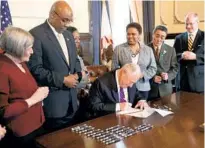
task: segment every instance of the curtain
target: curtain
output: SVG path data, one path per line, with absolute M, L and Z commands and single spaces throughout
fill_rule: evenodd
M 147 43 L 151 42 L 152 38 L 152 32 L 154 28 L 155 24 L 155 14 L 154 16 L 155 12 L 154 1 L 143 1 L 143 23 L 144 29 L 143 27 L 144 33 L 144 40 L 145 44 L 149 44 Z
M 93 64 L 95 65 L 99 65 L 100 61 L 100 42 L 101 32 L 100 34 L 101 28 L 101 24 L 102 8 L 102 2 L 100 1 L 89 1 L 90 13 L 90 32 L 92 36 L 93 42 Z

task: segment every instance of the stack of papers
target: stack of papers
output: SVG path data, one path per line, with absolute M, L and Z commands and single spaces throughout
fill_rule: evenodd
M 146 118 L 155 112 L 159 113 L 162 117 L 164 117 L 168 115 L 173 114 L 173 112 L 159 109 L 152 108 L 148 107 L 149 108 L 146 108 L 143 110 L 132 108 L 126 109 L 128 110 L 118 112 L 118 114 L 133 116 L 133 117 Z

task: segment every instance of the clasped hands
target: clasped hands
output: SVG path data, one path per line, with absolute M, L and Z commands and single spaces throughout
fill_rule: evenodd
M 160 84 L 162 80 L 168 80 L 168 73 L 162 72 L 159 77 L 159 75 L 154 76 L 154 82 Z
M 187 60 L 195 60 L 196 58 L 196 54 L 190 51 L 184 51 L 182 54 L 182 59 Z
M 78 75 L 76 74 L 71 74 L 69 75 L 64 77 L 64 79 L 63 83 L 64 83 L 66 87 L 71 88 L 75 88 L 79 82 L 78 81 Z

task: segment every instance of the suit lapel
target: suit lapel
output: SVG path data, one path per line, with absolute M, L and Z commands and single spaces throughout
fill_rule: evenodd
M 198 42 L 202 40 L 199 39 L 201 35 L 201 31 L 199 29 L 198 31 L 195 38 L 193 43 L 192 47 L 195 51 L 197 48 L 196 48 L 200 43 Z
M 158 60 L 155 53 L 155 49 L 153 43 L 151 43 L 150 46 L 152 48 L 155 58 L 156 62 L 159 63 L 162 59 L 162 53 L 165 52 L 161 50 L 163 50 L 163 46 L 162 45 L 160 51 L 159 55 L 159 59 Z
M 113 97 L 115 102 L 119 103 L 119 98 L 118 91 L 116 90 L 111 90 L 112 96 Z
M 184 41 L 183 45 L 184 43 L 184 49 L 181 50 L 186 51 L 188 50 L 188 33 L 186 32 L 183 37 L 183 43 Z
M 145 52 L 143 51 L 144 45 L 142 44 L 140 44 L 140 49 L 141 47 L 139 54 L 139 58 L 137 63 L 140 65 L 143 65 L 143 62 L 146 61 L 147 56 Z
M 126 90 L 128 90 L 128 99 L 130 103 L 133 103 L 135 98 L 136 88 L 135 87 L 131 87 L 130 89 L 130 87 Z M 135 85 L 135 84 L 134 83 L 134 85 Z
M 161 47 L 160 51 L 159 55 L 160 53 L 159 58 L 159 62 L 162 62 L 163 60 L 164 54 L 166 54 L 167 50 L 164 45 L 164 42 Z
M 153 43 L 151 43 L 150 46 L 152 48 L 154 56 L 155 56 L 155 60 L 158 61 L 156 57 L 155 50 Z
M 66 44 L 68 51 L 69 61 L 69 65 L 71 69 L 73 68 L 70 66 L 74 65 L 70 63 L 73 61 L 71 60 L 72 50 L 71 40 L 65 33 L 65 31 L 63 34 Z
M 116 77 L 116 70 L 111 73 L 111 78 L 109 80 L 108 84 L 111 91 L 112 99 L 113 97 L 114 101 L 118 103 L 119 102 L 119 98 L 117 86 Z
M 137 63 L 140 65 L 141 63 L 139 62 L 144 61 L 143 57 L 144 59 L 143 52 L 140 51 L 139 54 L 139 58 Z
M 56 48 L 55 51 L 60 54 L 60 55 L 66 64 L 67 66 L 68 64 L 66 60 L 65 56 L 59 43 L 55 35 L 50 27 L 47 23 L 46 21 L 45 23 L 45 32 L 48 38 L 52 43 L 53 44 L 54 44 Z

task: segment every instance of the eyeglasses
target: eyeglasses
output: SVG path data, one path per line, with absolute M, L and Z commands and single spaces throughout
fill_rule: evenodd
M 71 19 L 67 18 L 63 18 L 55 11 L 53 12 L 60 18 L 62 22 L 67 24 L 73 22 L 73 21 L 72 17 Z
M 187 27 L 188 25 L 192 26 L 196 23 L 198 22 L 193 22 L 191 23 L 185 23 Z

